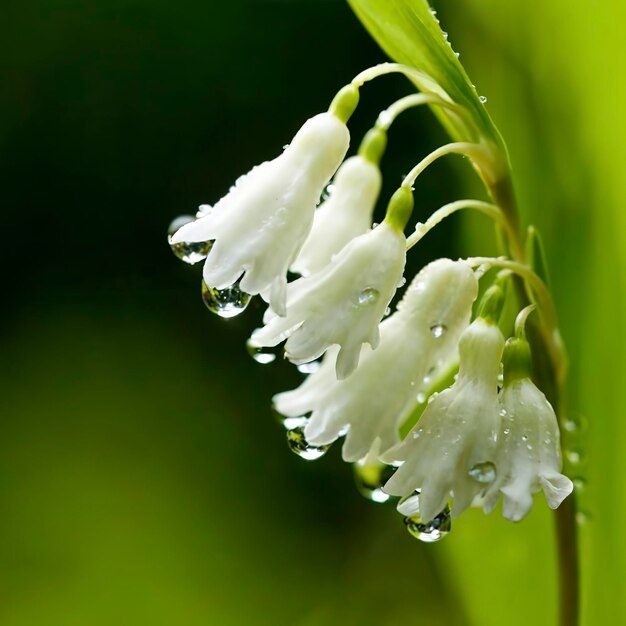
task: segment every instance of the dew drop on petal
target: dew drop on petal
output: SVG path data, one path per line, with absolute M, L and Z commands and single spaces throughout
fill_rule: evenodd
M 427 398 L 427 397 L 425 393 L 420 392 L 420 393 L 417 394 L 416 399 L 419 404 L 423 404 L 426 402 Z
M 301 424 L 287 430 L 287 442 L 289 449 L 301 458 L 309 461 L 321 458 L 327 451 L 330 448 L 330 444 L 321 446 L 311 446 L 306 440 L 304 434 L 304 425 Z
M 435 324 L 430 327 L 430 331 L 433 337 L 438 338 L 442 337 L 447 330 L 446 326 L 442 324 Z
M 382 464 L 365 464 L 358 462 L 353 465 L 355 481 L 359 493 L 367 499 L 377 503 L 383 503 L 388 501 L 391 496 L 383 491 L 382 487 L 391 477 L 397 468 Z
M 326 201 L 330 198 L 333 193 L 335 189 L 335 185 L 331 183 L 325 187 L 325 188 L 322 193 L 321 199 L 321 203 Z
M 195 217 L 188 215 L 183 215 L 174 219 L 170 224 L 168 228 L 168 242 L 173 253 L 179 259 L 188 264 L 195 264 L 205 259 L 210 251 L 213 241 L 199 242 L 184 242 L 172 243 L 171 241 L 174 234 L 183 226 L 188 223 L 195 221 Z
M 244 311 L 251 300 L 251 296 L 239 289 L 239 281 L 229 287 L 219 290 L 208 286 L 202 280 L 202 299 L 207 308 L 212 312 L 223 318 L 230 318 L 238 315 Z
M 250 342 L 247 342 L 246 346 L 248 353 L 257 363 L 262 364 L 267 364 L 271 363 L 275 361 L 277 356 L 276 352 L 276 348 L 259 347 L 254 345 Z
M 474 465 L 468 472 L 468 475 L 479 483 L 486 484 L 493 482 L 496 478 L 496 469 L 493 463 L 489 462 L 485 462 Z
M 451 528 L 451 518 L 450 509 L 448 505 L 442 511 L 430 521 L 424 521 L 419 514 L 403 518 L 408 531 L 412 536 L 425 543 L 432 543 L 440 540 L 450 532 Z
M 357 298 L 358 304 L 362 306 L 372 304 L 377 300 L 380 294 L 378 290 L 370 287 L 365 289 L 359 293 Z

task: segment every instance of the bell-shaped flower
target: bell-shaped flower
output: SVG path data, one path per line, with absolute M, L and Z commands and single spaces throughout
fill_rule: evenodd
M 349 133 L 345 123 L 332 113 L 326 112 L 309 119 L 299 131 L 281 155 L 252 169 L 247 175 L 240 177 L 227 194 L 209 210 L 205 207 L 198 219 L 180 228 L 171 238 L 170 243 L 214 241 L 204 265 L 203 277 L 206 284 L 212 288 L 223 289 L 233 284 L 244 274 L 238 288 L 252 296 L 268 289 L 273 310 L 283 315 L 285 309 L 285 295 L 287 271 L 303 244 L 310 230 L 316 205 L 324 188 L 344 158 L 349 144 Z
M 351 462 L 374 458 L 399 442 L 398 428 L 417 403 L 417 396 L 424 377 L 455 354 L 460 333 L 468 326 L 472 305 L 477 293 L 477 281 L 470 267 L 464 263 L 441 259 L 426 266 L 412 282 L 394 314 L 380 324 L 380 344 L 376 351 L 364 345 L 358 369 L 344 381 L 334 378 L 335 350 L 328 352 L 320 369 L 306 379 L 298 389 L 276 395 L 273 402 L 277 411 L 287 416 L 311 415 L 303 431 L 308 444 L 319 446 L 330 444 L 345 433 L 346 437 L 342 452 L 344 460 Z
M 371 228 L 372 216 L 382 183 L 382 178 L 379 167 L 374 163 L 360 154 L 348 159 L 341 165 L 334 178 L 327 198 L 316 210 L 312 228 L 298 257 L 291 267 L 292 271 L 305 276 L 320 270 L 350 241 L 357 236 L 363 234 Z
M 344 378 L 351 374 L 357 366 L 362 344 L 368 343 L 375 349 L 379 341 L 379 324 L 401 280 L 406 258 L 406 239 L 403 233 L 386 220 L 374 229 L 354 239 L 326 266 L 318 272 L 290 283 L 287 289 L 287 314 L 282 318 L 269 308 L 264 318 L 265 326 L 253 332 L 250 343 L 259 347 L 276 345 L 286 338 L 285 354 L 293 362 L 299 364 L 317 359 L 331 346 L 337 343 L 340 347 L 336 362 L 336 370 L 338 378 Z
M 459 372 L 454 385 L 431 398 L 417 424 L 400 444 L 383 456 L 384 462 L 403 463 L 383 488 L 389 495 L 408 496 L 419 491 L 419 508 L 421 519 L 430 520 L 443 510 L 451 496 L 453 496 L 453 515 L 459 515 L 471 504 L 476 495 L 485 489 L 485 483 L 493 479 L 492 461 L 499 423 L 497 396 L 497 384 L 504 339 L 498 327 L 488 319 L 479 316 L 462 334 L 459 343 Z
M 532 507 L 532 494 L 542 489 L 550 507 L 555 510 L 572 491 L 573 482 L 561 473 L 562 465 L 559 428 L 554 410 L 544 395 L 529 378 L 530 364 L 530 352 L 526 340 L 517 338 L 508 340 L 504 356 L 504 386 L 499 395 L 501 423 L 499 438 L 494 460 L 496 471 L 496 478 L 489 486 L 483 498 L 483 508 L 486 513 L 492 512 L 501 494 L 503 503 L 503 516 L 512 521 L 520 521 Z

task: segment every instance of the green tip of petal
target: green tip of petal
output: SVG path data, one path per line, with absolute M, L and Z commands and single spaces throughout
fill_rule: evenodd
M 335 115 L 341 122 L 346 123 L 354 112 L 359 102 L 359 89 L 354 85 L 350 84 L 343 87 L 335 96 L 329 107 L 329 112 Z
M 502 359 L 504 382 L 505 386 L 515 381 L 523 378 L 530 377 L 532 370 L 532 359 L 530 347 L 528 343 L 525 339 L 515 338 L 511 338 L 506 341 Z
M 392 196 L 388 205 L 385 218 L 385 222 L 400 232 L 403 232 L 410 217 L 414 206 L 413 192 L 411 188 L 406 186 L 401 186 Z
M 505 298 L 505 293 L 502 287 L 498 284 L 493 284 L 487 289 L 480 302 L 478 310 L 478 316 L 492 324 L 497 325 L 503 309 Z
M 387 136 L 385 130 L 378 128 L 372 128 L 367 133 L 361 143 L 358 150 L 358 154 L 366 159 L 375 165 L 379 165 L 386 148 L 387 142 Z

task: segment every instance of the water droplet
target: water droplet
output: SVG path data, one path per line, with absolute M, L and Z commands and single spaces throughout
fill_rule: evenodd
M 243 312 L 251 300 L 251 296 L 238 288 L 239 281 L 229 287 L 219 290 L 208 286 L 202 280 L 202 299 L 209 310 L 221 317 L 226 318 L 231 318 Z
M 574 477 L 572 481 L 576 490 L 578 491 L 582 491 L 585 487 L 586 486 L 586 482 L 584 478 L 580 477 Z
M 318 371 L 321 365 L 321 360 L 317 360 L 311 362 L 299 364 L 296 367 L 299 372 L 305 374 L 312 374 Z
M 487 101 L 487 97 L 485 96 L 479 96 L 479 101 L 483 104 L 485 104 Z
M 580 463 L 582 459 L 581 455 L 579 451 L 570 449 L 566 451 L 566 455 L 567 459 L 570 463 L 575 465 Z
M 310 445 L 306 440 L 304 434 L 304 425 L 297 425 L 296 427 L 287 430 L 287 443 L 290 450 L 303 459 L 311 461 L 321 458 L 327 451 L 330 447 L 330 445 L 317 446 Z
M 445 509 L 439 513 L 436 517 L 429 521 L 424 521 L 419 514 L 403 518 L 409 534 L 423 542 L 430 543 L 438 541 L 449 533 L 451 529 L 451 522 L 450 507 L 446 505 Z M 413 493 L 410 497 L 415 497 Z
M 331 183 L 327 185 L 322 193 L 321 198 L 321 202 L 324 202 L 328 200 L 334 191 L 335 189 L 335 185 Z
M 249 342 L 247 342 L 246 346 L 248 353 L 257 363 L 262 364 L 267 364 L 271 363 L 275 361 L 277 356 L 276 351 L 275 353 L 276 348 L 259 347 Z
M 590 521 L 590 517 L 589 514 L 583 511 L 578 511 L 575 515 L 575 519 L 578 525 L 583 525 Z
M 172 251 L 175 256 L 184 262 L 190 264 L 195 264 L 205 259 L 210 251 L 213 241 L 199 242 L 180 242 L 172 244 L 171 240 L 174 234 L 184 225 L 195 221 L 195 217 L 188 215 L 183 215 L 174 219 L 170 224 L 168 228 L 168 242 Z
M 384 312 L 385 317 L 386 316 L 389 316 L 391 313 L 391 308 L 389 307 L 387 307 Z
M 586 418 L 580 415 L 573 415 L 563 422 L 562 425 L 563 429 L 570 435 L 577 435 L 586 430 L 587 422 Z
M 499 414 L 501 417 L 505 417 L 507 414 L 507 413 L 506 409 L 502 408 L 499 413 Z
M 433 337 L 438 338 L 442 337 L 447 330 L 446 326 L 442 324 L 435 324 L 430 327 L 430 330 Z
M 503 430 L 503 434 L 506 436 L 508 436 L 510 434 L 511 430 L 510 428 L 506 428 Z
M 448 33 L 446 31 L 442 31 L 443 36 L 447 41 L 448 37 Z
M 379 295 L 379 291 L 375 289 L 370 287 L 365 289 L 359 293 L 357 299 L 359 305 L 367 305 L 372 304 L 378 299 Z
M 391 496 L 383 491 L 382 487 L 391 477 L 397 468 L 382 464 L 372 464 L 366 465 L 360 462 L 353 465 L 355 481 L 359 493 L 369 500 L 379 503 L 387 502 Z
M 426 402 L 427 398 L 426 394 L 422 393 L 418 393 L 416 397 L 418 403 L 422 404 Z
M 474 465 L 468 472 L 468 475 L 479 483 L 487 484 L 493 482 L 496 478 L 496 469 L 493 463 L 489 462 L 485 462 Z
M 528 435 L 524 434 L 523 436 L 522 434 L 522 441 L 524 441 L 524 442 L 528 440 Z
M 460 57 L 460 53 L 458 52 L 456 52 L 454 53 L 457 59 Z

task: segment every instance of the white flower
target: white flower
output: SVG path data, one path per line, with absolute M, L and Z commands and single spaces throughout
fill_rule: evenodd
M 327 445 L 347 431 L 342 453 L 345 461 L 354 462 L 367 457 L 371 460 L 398 442 L 398 427 L 417 403 L 417 395 L 426 373 L 448 360 L 455 353 L 459 335 L 468 324 L 472 305 L 477 293 L 477 281 L 470 267 L 464 263 L 441 259 L 426 266 L 413 280 L 396 312 L 380 325 L 380 346 L 375 350 L 363 346 L 360 365 L 351 376 L 344 380 L 336 380 L 334 374 L 336 349 L 328 352 L 320 369 L 306 379 L 300 388 L 274 396 L 276 410 L 287 416 L 311 415 L 304 432 L 306 440 L 313 446 Z
M 479 316 L 462 334 L 459 343 L 459 372 L 456 383 L 431 399 L 419 421 L 402 443 L 384 455 L 383 461 L 404 462 L 383 488 L 390 495 L 407 496 L 419 490 L 419 509 L 422 519 L 431 520 L 444 508 L 450 497 L 454 496 L 453 515 L 459 515 L 470 505 L 477 494 L 485 489 L 485 481 L 492 479 L 493 469 L 491 463 L 498 430 L 497 379 L 505 340 L 497 326 Z
M 362 156 L 358 155 L 348 159 L 341 165 L 334 178 L 330 195 L 316 210 L 312 228 L 297 259 L 291 266 L 291 270 L 305 276 L 320 270 L 353 238 L 370 230 L 374 208 L 381 188 L 382 177 L 378 166 Z
M 340 348 L 336 363 L 337 377 L 346 378 L 357 366 L 362 343 L 368 343 L 375 349 L 380 339 L 378 325 L 401 280 L 406 258 L 406 239 L 403 233 L 385 221 L 376 228 L 354 239 L 325 268 L 310 276 L 301 278 L 289 284 L 287 290 L 287 314 L 281 318 L 269 308 L 264 318 L 265 326 L 254 331 L 250 343 L 259 347 L 276 345 L 286 338 L 286 355 L 293 363 L 303 363 L 318 359 L 331 345 L 338 344 Z
M 239 287 L 245 292 L 253 295 L 269 289 L 272 307 L 279 313 L 284 313 L 287 270 L 299 251 L 311 227 L 315 207 L 325 186 L 344 158 L 349 144 L 349 132 L 344 123 L 331 113 L 322 113 L 307 121 L 281 155 L 252 169 L 248 174 L 240 178 L 227 194 L 210 210 L 203 208 L 201 217 L 177 231 L 170 240 L 172 244 L 183 242 L 214 241 L 204 265 L 203 276 L 205 283 L 213 288 L 222 289 L 232 285 L 243 274 Z
M 488 487 L 483 500 L 483 508 L 486 513 L 492 512 L 501 494 L 503 502 L 503 516 L 512 521 L 518 521 L 526 515 L 532 506 L 532 494 L 542 489 L 550 507 L 556 509 L 573 490 L 572 481 L 561 473 L 562 465 L 558 424 L 554 410 L 543 394 L 527 376 L 517 377 L 508 382 L 505 359 L 505 383 L 500 395 L 500 414 L 502 419 L 498 445 L 494 459 L 496 478 Z M 509 342 L 520 342 L 524 340 L 514 339 Z

